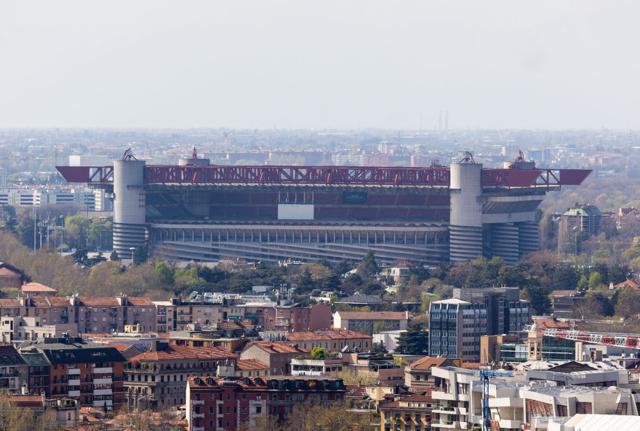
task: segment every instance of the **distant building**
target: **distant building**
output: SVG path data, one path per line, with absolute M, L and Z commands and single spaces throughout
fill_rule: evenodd
M 336 311 L 333 315 L 333 327 L 347 329 L 367 334 L 388 330 L 402 330 L 407 329 L 409 320 L 409 312 L 373 311 Z
M 458 299 L 452 298 L 444 300 L 431 302 L 429 313 L 429 352 L 431 356 L 439 356 L 451 358 L 460 358 L 466 362 L 480 361 L 480 337 L 487 334 L 487 311 L 484 304 L 465 301 Z
M 20 288 L 25 278 L 24 273 L 18 268 L 5 262 L 0 262 L 0 288 Z
M 403 431 L 426 430 L 431 429 L 431 423 L 432 411 L 435 405 L 430 392 L 422 394 L 401 394 L 385 399 L 379 403 L 378 408 L 380 415 L 380 431 Z
M 569 209 L 560 216 L 558 228 L 558 248 L 559 252 L 567 254 L 579 254 L 581 251 L 581 242 L 599 234 L 601 230 L 603 219 L 602 213 L 596 206 L 590 205 L 579 205 Z

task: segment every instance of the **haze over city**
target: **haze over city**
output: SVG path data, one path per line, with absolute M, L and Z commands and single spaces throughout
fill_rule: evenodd
M 448 111 L 450 128 L 634 129 L 640 126 L 635 110 L 640 103 L 640 90 L 636 84 L 640 63 L 634 47 L 640 35 L 636 20 L 640 13 L 640 4 L 635 1 L 540 1 L 532 2 L 494 1 L 333 1 L 311 2 L 289 1 L 185 2 L 147 0 L 98 2 L 36 1 L 4 1 L 0 6 L 0 127 L 99 127 L 356 128 L 434 129 L 441 111 Z

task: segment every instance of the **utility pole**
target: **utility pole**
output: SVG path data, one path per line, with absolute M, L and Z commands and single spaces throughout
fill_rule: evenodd
M 34 221 L 33 241 L 33 250 L 34 254 L 36 252 L 37 244 L 37 211 L 34 205 L 33 209 Z

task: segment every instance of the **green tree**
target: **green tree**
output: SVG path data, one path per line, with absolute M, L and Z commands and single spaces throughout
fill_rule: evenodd
M 589 280 L 583 275 L 581 275 L 577 286 L 577 290 L 582 291 L 587 290 L 589 286 Z
M 377 263 L 373 252 L 369 251 L 364 257 L 357 267 L 357 273 L 363 278 L 371 278 L 379 273 L 379 268 Z
M 320 347 L 316 346 L 311 349 L 310 354 L 313 359 L 317 360 L 321 360 L 326 358 L 327 356 L 327 350 L 322 347 Z
M 134 249 L 133 254 L 133 264 L 135 265 L 139 265 L 147 261 L 148 257 L 148 250 L 147 246 L 139 246 Z
M 548 293 L 544 288 L 535 286 L 530 286 L 525 288 L 523 292 L 523 297 L 530 302 L 531 307 L 536 315 L 543 315 L 548 313 L 551 309 L 551 302 L 549 298 Z
M 428 333 L 421 324 L 413 325 L 399 336 L 398 341 L 398 346 L 396 350 L 398 353 L 416 355 L 428 355 L 428 341 L 429 343 Z
M 602 277 L 600 273 L 596 271 L 593 271 L 590 273 L 588 286 L 590 290 L 593 290 L 600 289 L 603 285 Z
M 75 215 L 71 216 L 67 216 L 64 221 L 65 231 L 65 239 L 72 248 L 82 248 L 86 249 L 88 245 L 88 230 L 90 223 L 89 219 L 81 215 Z
M 174 278 L 175 274 L 174 273 L 174 269 L 168 265 L 164 262 L 156 262 L 154 265 L 155 269 L 163 283 L 170 286 L 174 284 L 175 279 Z

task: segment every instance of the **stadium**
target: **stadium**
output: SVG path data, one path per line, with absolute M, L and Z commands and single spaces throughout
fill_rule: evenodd
M 148 165 L 128 151 L 111 166 L 57 166 L 58 170 L 68 182 L 85 183 L 92 187 L 104 189 L 114 201 L 113 246 L 120 256 L 129 256 L 136 247 L 148 245 L 155 254 L 170 260 L 215 261 L 225 258 L 240 258 L 255 261 L 279 261 L 290 259 L 305 261 L 324 260 L 330 261 L 359 260 L 371 249 L 382 264 L 400 261 L 433 265 L 470 259 L 480 256 L 500 256 L 508 263 L 514 263 L 524 255 L 537 250 L 539 245 L 536 211 L 547 192 L 582 183 L 591 171 L 578 169 L 540 169 L 521 157 L 503 169 L 486 169 L 469 154 L 447 167 L 274 166 L 270 165 L 249 166 L 211 165 L 207 159 L 199 158 L 195 151 L 190 158 L 181 159 L 177 165 Z

